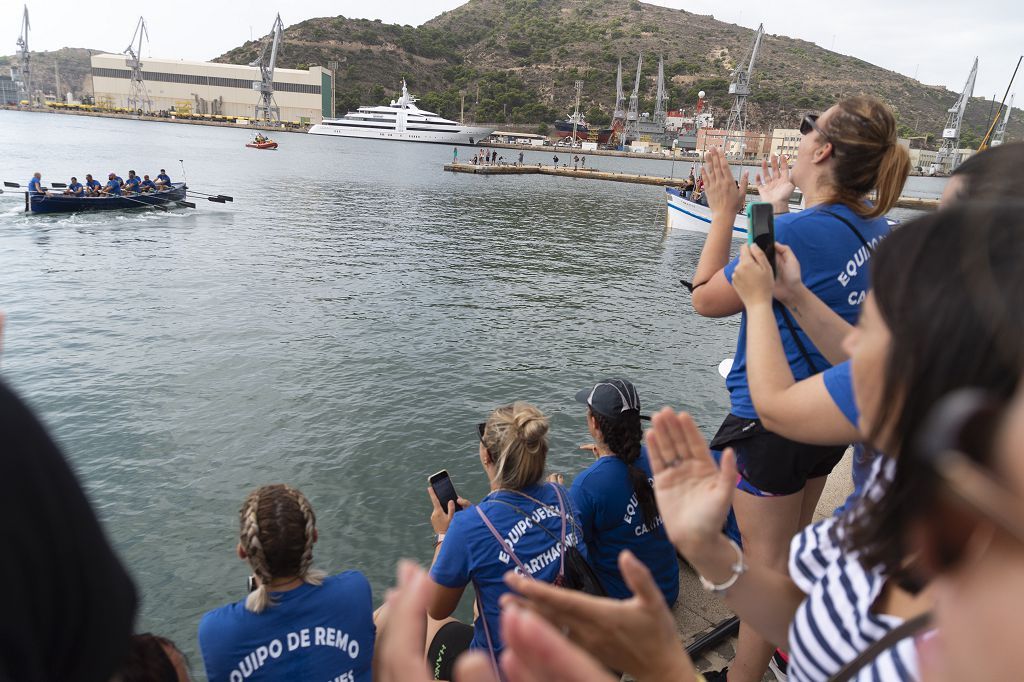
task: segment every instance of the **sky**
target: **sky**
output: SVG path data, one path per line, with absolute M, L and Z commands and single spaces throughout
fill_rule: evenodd
M 801 38 L 934 85 L 944 85 L 959 92 L 963 86 L 975 55 L 980 59 L 975 95 L 1001 98 L 1024 46 L 1024 3 L 1019 0 L 991 0 L 978 4 L 945 0 L 820 0 L 802 3 L 774 0 L 655 0 L 654 4 L 704 14 L 752 28 L 763 21 L 767 32 Z M 248 0 L 241 11 L 242 3 L 204 0 L 186 0 L 118 5 L 117 11 L 82 11 L 82 0 L 28 0 L 31 30 L 29 42 L 31 50 L 51 50 L 67 46 L 121 52 L 127 47 L 137 23 L 136 9 L 141 8 L 149 29 L 149 44 L 143 48 L 143 57 L 209 60 L 252 38 L 268 33 L 278 10 L 286 26 L 314 17 L 339 15 L 416 25 L 465 2 L 459 0 L 307 0 L 293 7 L 278 0 Z M 0 54 L 14 54 L 21 25 L 22 1 L 0 0 Z M 1013 88 L 1024 96 L 1024 67 Z M 625 5 L 627 0 L 609 0 Z

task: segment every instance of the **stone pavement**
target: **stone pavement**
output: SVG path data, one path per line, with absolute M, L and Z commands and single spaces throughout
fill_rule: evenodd
M 688 566 L 681 564 L 680 580 L 680 596 L 675 609 L 675 617 L 683 642 L 688 644 L 701 635 L 709 631 L 718 623 L 733 615 L 718 598 L 702 589 L 694 572 Z M 843 502 L 852 490 L 851 469 L 851 450 L 846 455 L 830 476 L 816 511 L 815 519 L 827 518 Z M 706 651 L 694 661 L 699 671 L 717 670 L 727 665 L 734 655 L 735 636 L 722 641 L 718 646 Z M 774 674 L 767 672 L 763 682 L 775 682 Z

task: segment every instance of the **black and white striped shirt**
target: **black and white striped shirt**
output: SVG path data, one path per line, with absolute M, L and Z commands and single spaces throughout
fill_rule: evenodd
M 879 570 L 866 571 L 853 553 L 847 553 L 838 543 L 842 536 L 840 517 L 832 517 L 809 526 L 794 538 L 791 544 L 789 567 L 790 576 L 807 597 L 798 609 L 789 631 L 789 679 L 795 682 L 816 682 L 826 680 L 873 643 L 904 621 L 900 618 L 871 611 L 886 581 Z M 856 682 L 914 681 L 918 679 L 914 637 L 907 637 L 883 652 L 851 678 Z M 877 499 L 892 478 L 895 462 L 888 457 L 880 456 L 864 493 Z

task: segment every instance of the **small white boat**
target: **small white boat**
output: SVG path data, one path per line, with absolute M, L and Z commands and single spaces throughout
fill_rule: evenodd
M 310 128 L 309 133 L 319 135 L 465 145 L 478 145 L 494 131 L 490 128 L 466 126 L 417 107 L 415 103 L 417 99 L 410 95 L 403 78 L 401 97 L 387 106 L 362 106 L 340 118 L 326 119 Z
M 671 230 L 680 230 L 708 234 L 711 223 L 711 211 L 708 207 L 685 199 L 677 188 L 671 187 L 666 187 L 666 229 Z M 746 240 L 748 229 L 748 220 L 745 213 L 735 215 L 733 227 L 733 238 L 739 240 Z M 901 220 L 887 216 L 886 219 L 890 226 L 898 225 Z M 802 210 L 801 206 L 790 205 L 790 212 L 796 212 Z

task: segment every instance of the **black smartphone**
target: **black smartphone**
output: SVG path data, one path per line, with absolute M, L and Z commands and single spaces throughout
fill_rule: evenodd
M 462 509 L 458 502 L 458 496 L 447 470 L 442 470 L 428 477 L 428 481 L 439 501 L 442 509 L 447 510 L 449 501 L 454 501 L 456 513 Z
M 757 244 L 766 255 L 774 273 L 776 272 L 774 225 L 774 210 L 772 204 L 767 202 L 753 202 L 748 205 L 747 215 L 748 219 L 748 244 Z

